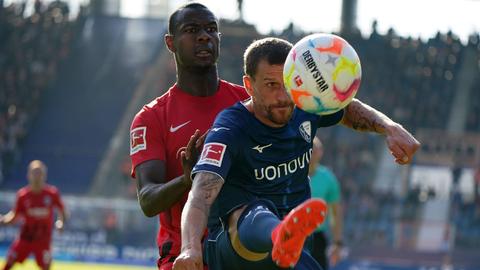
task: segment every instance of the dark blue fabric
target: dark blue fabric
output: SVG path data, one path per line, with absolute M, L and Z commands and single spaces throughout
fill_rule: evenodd
M 272 201 L 282 216 L 310 197 L 310 188 L 308 178 L 308 164 L 311 156 L 312 146 L 312 141 L 318 127 L 336 124 L 343 115 L 343 110 L 331 116 L 319 116 L 295 109 L 291 119 L 288 124 L 280 128 L 272 128 L 262 123 L 239 102 L 233 106 L 225 110 L 218 115 L 206 139 L 204 151 L 212 144 L 211 153 L 217 153 L 215 162 L 210 162 L 201 158 L 193 170 L 192 174 L 202 171 L 212 172 L 222 177 L 225 183 L 212 208 L 209 228 L 217 227 L 219 218 L 225 218 L 232 210 L 261 198 Z
M 219 114 L 207 136 L 201 158 L 192 171 L 192 175 L 202 171 L 213 173 L 223 178 L 225 182 L 210 211 L 208 239 L 205 243 L 205 258 L 210 270 L 281 269 L 273 263 L 270 256 L 263 260 L 255 262 L 245 260 L 233 250 L 228 234 L 227 218 L 230 213 L 241 206 L 262 200 L 270 201 L 273 205 L 266 210 L 261 208 L 252 210 L 264 213 L 257 219 L 247 213 L 240 220 L 237 227 L 242 244 L 252 251 L 271 250 L 271 232 L 275 224 L 295 207 L 310 197 L 310 189 L 308 177 L 308 167 L 312 150 L 312 142 L 318 128 L 336 124 L 343 117 L 343 111 L 327 116 L 319 116 L 295 109 L 288 124 L 280 128 L 274 128 L 264 125 L 239 102 Z M 312 257 L 304 251 L 295 269 L 321 269 Z M 278 219 L 273 213 L 278 214 Z
M 279 270 L 284 269 L 279 267 L 272 261 L 271 256 L 269 256 L 263 260 L 255 262 L 245 260 L 236 253 L 232 247 L 228 233 L 228 225 L 223 228 L 218 226 L 218 230 L 214 232 L 212 230 L 210 239 L 204 242 L 204 259 L 208 266 L 209 270 Z M 314 260 L 310 254 L 304 250 L 297 264 L 294 268 L 296 270 L 322 270 L 318 263 Z
M 241 242 L 248 250 L 259 253 L 269 252 L 272 248 L 273 245 L 271 237 L 271 233 L 276 226 L 280 223 L 280 219 L 272 208 L 275 209 L 271 202 L 264 200 L 259 200 L 252 203 L 244 210 L 242 215 L 239 219 L 237 225 L 238 236 Z

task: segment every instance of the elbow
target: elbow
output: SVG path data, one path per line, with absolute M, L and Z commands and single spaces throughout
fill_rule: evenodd
M 162 211 L 159 211 L 158 206 L 156 206 L 154 205 L 149 197 L 148 192 L 139 192 L 138 194 L 138 198 L 141 209 L 143 213 L 146 217 L 153 217 L 159 214 Z
M 141 209 L 143 213 L 146 217 L 153 217 L 158 214 L 152 209 L 151 204 L 149 204 L 147 199 L 146 199 L 144 195 L 143 197 L 140 193 L 139 196 L 139 202 Z
M 145 216 L 150 218 L 156 216 L 157 214 L 155 212 L 148 208 L 144 207 L 142 207 L 142 210 Z

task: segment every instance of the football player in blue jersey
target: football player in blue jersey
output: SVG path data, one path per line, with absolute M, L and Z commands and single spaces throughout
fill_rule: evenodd
M 192 172 L 193 185 L 182 215 L 182 251 L 174 263 L 174 270 L 202 270 L 204 258 L 210 270 L 279 269 L 289 267 L 297 269 L 321 269 L 317 262 L 303 249 L 304 241 L 324 219 L 327 207 L 321 199 L 310 199 L 308 175 L 309 163 L 312 151 L 312 141 L 317 128 L 330 126 L 339 123 L 356 130 L 376 132 L 385 136 L 387 144 L 397 163 L 407 164 L 421 144 L 409 132 L 380 112 L 355 99 L 344 109 L 331 115 L 321 116 L 304 112 L 294 106 L 285 89 L 283 81 L 283 65 L 292 45 L 287 41 L 276 38 L 267 38 L 253 42 L 247 49 L 244 56 L 244 85 L 252 98 L 229 108 L 218 115 L 206 139 L 202 153 Z M 202 249 L 202 238 L 208 221 L 209 236 Z

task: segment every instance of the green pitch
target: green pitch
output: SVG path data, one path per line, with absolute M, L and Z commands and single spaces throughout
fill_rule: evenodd
M 120 265 L 98 264 L 83 263 L 75 262 L 68 262 L 54 261 L 50 270 L 110 270 L 155 270 L 155 267 L 128 266 Z M 39 269 L 34 260 L 28 260 L 21 264 L 15 264 L 12 270 L 37 270 Z M 4 260 L 0 258 L 0 269 L 4 264 Z

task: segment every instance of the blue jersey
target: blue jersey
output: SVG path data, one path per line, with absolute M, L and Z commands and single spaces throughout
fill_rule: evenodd
M 268 199 L 273 202 L 282 216 L 310 197 L 310 188 L 308 178 L 308 171 L 312 148 L 312 141 L 318 127 L 330 126 L 339 122 L 343 115 L 343 110 L 327 116 L 320 116 L 308 113 L 295 108 L 292 117 L 286 126 L 278 128 L 270 127 L 260 122 L 243 104 L 239 102 L 219 114 L 207 136 L 201 156 L 191 174 L 205 171 L 219 175 L 224 180 L 224 184 L 210 212 L 209 229 L 218 224 L 219 218 L 226 218 L 230 212 L 258 198 Z

